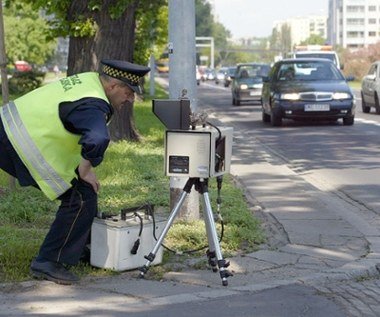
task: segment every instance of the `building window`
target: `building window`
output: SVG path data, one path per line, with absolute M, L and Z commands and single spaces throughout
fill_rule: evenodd
M 364 12 L 365 10 L 365 6 L 359 6 L 349 5 L 348 7 L 347 5 L 346 11 L 352 13 Z
M 374 31 L 369 31 L 368 34 L 369 37 L 376 37 L 376 32 Z
M 352 49 L 356 49 L 365 47 L 361 44 L 349 44 L 348 43 L 347 48 Z
M 376 10 L 376 6 L 375 5 L 372 5 L 368 6 L 368 11 L 371 12 L 375 12 Z
M 351 31 L 347 32 L 347 38 L 364 38 L 364 32 L 356 31 Z
M 376 24 L 377 20 L 376 18 L 369 18 L 368 20 L 368 24 Z
M 348 18 L 347 21 L 347 25 L 363 25 L 365 24 L 365 20 L 362 18 Z

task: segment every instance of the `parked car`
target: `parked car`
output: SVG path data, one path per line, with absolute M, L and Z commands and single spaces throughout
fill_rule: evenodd
M 287 59 L 279 61 L 274 64 L 268 77 L 264 79 L 262 94 L 262 121 L 269 122 L 274 126 L 281 126 L 283 118 L 298 120 L 312 119 L 325 120 L 335 120 L 342 119 L 344 125 L 351 125 L 354 123 L 355 109 L 355 100 L 354 95 L 345 78 L 333 62 L 326 59 L 314 58 L 301 58 L 297 59 Z
M 168 73 L 169 71 L 169 59 L 168 57 L 164 57 L 157 60 L 155 65 L 158 72 L 159 73 Z
M 270 64 L 248 63 L 243 64 L 238 65 L 234 76 L 232 76 L 231 93 L 232 91 L 232 105 L 239 105 L 243 102 L 260 101 L 263 83 L 263 77 L 268 75 L 270 68 Z
M 380 105 L 379 101 L 380 89 L 380 60 L 371 65 L 367 75 L 363 78 L 361 86 L 362 110 L 365 113 L 370 113 L 371 107 L 375 108 L 376 113 L 380 115 Z
M 196 65 L 196 81 L 197 85 L 200 85 L 201 80 L 201 76 L 202 76 L 198 65 Z
M 205 71 L 205 80 L 214 80 L 215 78 L 215 70 L 208 68 L 206 68 Z
M 13 64 L 15 65 L 15 70 L 18 71 L 23 72 L 27 72 L 32 71 L 32 67 L 28 62 L 24 61 L 17 61 Z
M 224 82 L 224 79 L 227 73 L 227 69 L 226 67 L 222 67 L 218 69 L 215 76 L 215 83 L 218 84 L 221 82 Z
M 234 67 L 228 67 L 226 77 L 225 75 L 224 82 L 224 87 L 229 87 L 230 83 L 231 85 L 232 79 L 232 78 L 235 74 L 236 70 L 236 66 L 232 66 Z

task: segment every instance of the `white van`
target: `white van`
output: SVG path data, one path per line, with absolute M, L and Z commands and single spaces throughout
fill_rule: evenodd
M 336 51 L 332 50 L 332 46 L 328 45 L 305 45 L 301 46 L 296 46 L 294 51 L 292 54 L 294 59 L 295 58 L 308 58 L 306 57 L 315 58 L 323 58 L 331 60 L 336 65 L 338 69 L 342 69 L 339 59 L 338 55 Z

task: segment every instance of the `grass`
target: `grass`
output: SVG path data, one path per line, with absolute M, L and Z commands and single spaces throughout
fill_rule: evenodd
M 361 87 L 361 81 L 359 81 L 355 80 L 357 81 L 352 81 L 348 82 L 349 86 L 354 89 L 360 89 Z
M 149 202 L 169 212 L 170 197 L 169 178 L 164 175 L 163 167 L 164 143 L 164 127 L 151 111 L 151 99 L 147 97 L 144 101 L 135 102 L 135 123 L 142 137 L 142 142 L 133 142 L 123 141 L 111 144 L 102 163 L 96 171 L 102 186 L 99 195 L 99 207 L 101 211 L 112 214 L 119 213 L 122 208 L 137 206 Z M 12 282 L 30 280 L 29 266 L 54 218 L 58 204 L 49 200 L 40 192 L 33 188 L 22 188 L 18 186 L 14 192 L 9 189 L 9 177 L 0 170 L 0 282 Z M 224 175 L 221 210 L 224 221 L 224 235 L 221 245 L 224 256 L 256 250 L 258 245 L 264 242 L 264 236 L 259 222 L 252 213 L 241 190 L 235 186 L 233 178 L 229 175 Z M 203 247 L 207 241 L 203 219 L 194 221 L 178 221 L 170 228 L 164 243 L 169 247 L 182 252 Z M 81 276 L 116 274 L 108 270 L 95 269 L 89 265 L 81 264 L 73 269 Z M 212 207 L 216 212 L 216 179 L 210 179 L 209 192 Z M 186 255 L 180 258 L 165 249 L 163 264 L 186 260 Z M 167 98 L 166 93 L 157 86 L 157 99 Z M 162 272 L 166 266 L 151 267 L 151 270 Z M 192 253 L 191 256 L 204 256 L 204 251 Z M 217 229 L 220 235 L 222 225 L 218 224 Z

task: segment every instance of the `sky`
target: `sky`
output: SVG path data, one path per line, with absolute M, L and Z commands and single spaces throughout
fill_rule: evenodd
M 232 38 L 249 37 L 265 37 L 270 36 L 272 32 L 273 22 L 277 20 L 284 20 L 291 17 L 314 15 L 328 15 L 328 0 L 211 0 L 214 4 L 214 13 L 220 23 L 222 23 L 232 34 Z

